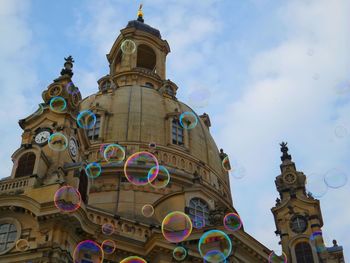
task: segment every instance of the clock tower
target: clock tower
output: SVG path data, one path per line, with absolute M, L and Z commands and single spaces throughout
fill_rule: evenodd
M 282 154 L 281 159 L 282 163 L 280 166 L 281 174 L 276 177 L 275 184 L 280 197 L 276 199 L 275 207 L 271 209 L 275 219 L 276 229 L 275 233 L 280 236 L 280 243 L 282 246 L 282 250 L 289 262 L 298 263 L 340 262 L 343 258 L 342 247 L 338 246 L 334 240 L 334 246 L 328 249 L 325 245 L 322 236 L 322 231 L 323 221 L 320 206 L 320 201 L 314 198 L 311 193 L 307 193 L 305 186 L 307 182 L 307 178 L 303 172 L 297 171 L 291 156 L 288 152 L 287 143 L 283 142 L 280 144 Z
M 11 178 L 17 178 L 31 175 L 31 180 L 36 187 L 58 183 L 66 183 L 66 177 L 67 173 L 64 168 L 64 163 L 76 163 L 80 160 L 79 147 L 79 130 L 76 123 L 76 118 L 81 97 L 79 90 L 74 84 L 71 79 L 73 75 L 72 71 L 74 59 L 70 56 L 65 59 L 64 67 L 59 77 L 57 78 L 43 91 L 42 96 L 44 102 L 39 104 L 39 108 L 34 113 L 19 121 L 19 125 L 23 129 L 21 146 L 12 156 L 14 166 Z

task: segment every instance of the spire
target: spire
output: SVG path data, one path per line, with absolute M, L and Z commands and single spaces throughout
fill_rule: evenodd
M 143 15 L 143 11 L 142 10 L 143 4 L 140 4 L 137 15 L 138 15 L 137 21 L 141 21 L 140 22 L 144 23 Z
M 281 156 L 281 161 L 284 162 L 286 160 L 290 160 L 291 162 L 292 158 L 290 154 L 288 154 L 288 150 L 289 150 L 287 146 L 287 142 L 283 142 L 280 144 L 281 148 L 281 152 L 284 154 Z
M 64 58 L 65 62 L 64 64 L 64 68 L 62 69 L 60 74 L 63 76 L 63 75 L 67 75 L 71 77 L 72 77 L 74 73 L 73 72 L 72 70 L 74 61 L 73 57 L 71 55 L 66 58 Z

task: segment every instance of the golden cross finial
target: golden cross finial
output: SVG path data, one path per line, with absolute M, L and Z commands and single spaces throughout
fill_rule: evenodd
M 142 19 L 143 15 L 143 11 L 142 10 L 143 4 L 140 4 L 138 11 L 138 15 L 137 13 L 138 17 L 141 17 Z

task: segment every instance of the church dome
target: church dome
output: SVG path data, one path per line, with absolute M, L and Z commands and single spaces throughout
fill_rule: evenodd
M 99 91 L 83 100 L 80 104 L 80 111 L 88 109 L 96 114 L 97 120 L 95 127 L 85 133 L 84 146 L 87 158 L 85 162 L 94 162 L 102 158 L 98 153 L 102 145 L 106 144 L 117 143 L 125 148 L 126 158 L 137 152 L 147 151 L 153 153 L 157 158 L 160 164 L 168 169 L 171 178 L 168 187 L 161 189 L 155 189 L 149 186 L 136 186 L 128 183 L 124 175 L 122 165 L 104 168 L 101 176 L 93 182 L 93 191 L 89 195 L 89 204 L 128 218 L 139 218 L 142 205 L 149 203 L 153 205 L 159 222 L 168 211 L 175 210 L 182 211 L 190 206 L 190 201 L 194 198 L 200 198 L 208 207 L 208 212 L 219 207 L 225 210 L 233 210 L 228 175 L 222 166 L 223 155 L 219 151 L 209 131 L 210 121 L 208 114 L 198 115 L 187 105 L 177 99 L 176 94 L 178 88 L 176 84 L 166 78 L 166 55 L 171 51 L 166 40 L 161 39 L 159 31 L 143 23 L 143 18 L 128 23 L 116 40 L 107 56 L 110 66 L 110 73 L 98 80 Z M 189 111 L 197 124 L 194 128 L 188 129 L 180 124 L 181 114 Z M 131 46 L 131 52 L 125 52 L 122 47 L 127 40 Z M 120 177 L 120 182 L 116 181 L 116 174 Z M 114 187 L 119 190 L 113 192 Z

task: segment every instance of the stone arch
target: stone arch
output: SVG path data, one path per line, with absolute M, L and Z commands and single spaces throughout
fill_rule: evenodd
M 153 71 L 154 69 L 155 71 L 156 63 L 156 54 L 152 48 L 147 45 L 143 44 L 140 44 L 137 49 L 137 67 L 145 68 Z

